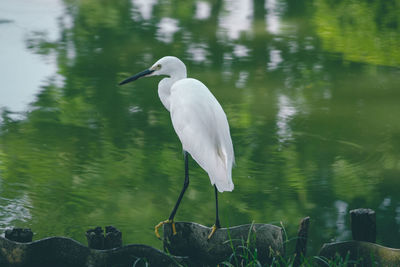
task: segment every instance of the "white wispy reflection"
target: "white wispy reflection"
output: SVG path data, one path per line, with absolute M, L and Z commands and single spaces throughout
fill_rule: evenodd
M 239 88 L 244 88 L 246 84 L 247 80 L 249 76 L 249 73 L 246 71 L 242 71 L 239 73 L 239 77 L 235 84 L 236 87 Z
M 247 57 L 249 55 L 250 49 L 243 45 L 240 45 L 238 44 L 234 46 L 233 53 L 235 56 L 240 58 L 243 57 Z
M 228 36 L 227 37 L 232 40 L 238 39 L 242 32 L 250 32 L 253 19 L 253 4 L 252 0 L 224 0 L 224 10 L 219 18 L 219 28 L 222 30 L 218 33 L 222 37 Z
M 289 123 L 292 118 L 297 112 L 296 108 L 293 106 L 290 100 L 287 96 L 283 95 L 279 95 L 278 100 L 278 106 L 279 110 L 277 116 L 277 133 L 279 140 L 280 143 L 283 143 L 287 141 L 292 139 L 292 131 L 290 127 Z
M 19 118 L 18 112 L 24 112 L 35 99 L 36 94 L 40 91 L 42 86 L 48 77 L 55 74 L 58 68 L 57 61 L 57 55 L 54 53 L 44 56 L 34 54 L 42 38 L 50 43 L 55 41 L 59 38 L 61 29 L 59 26 L 60 21 L 68 26 L 68 19 L 64 19 L 64 5 L 62 1 L 58 0 L 51 1 L 45 0 L 29 1 L 31 0 L 0 0 L 1 19 L 9 23 L 2 23 L 0 33 L 1 46 L 0 51 L 0 69 L 2 86 L 0 89 L 0 110 L 4 108 L 13 112 L 17 112 L 15 116 Z M 28 48 L 27 41 L 31 44 L 31 48 Z
M 297 40 L 293 40 L 288 42 L 289 50 L 290 53 L 293 54 L 298 52 L 299 46 L 297 42 Z
M 132 4 L 133 8 L 132 13 L 132 19 L 136 21 L 138 21 L 142 19 L 144 20 L 148 20 L 152 17 L 152 13 L 154 5 L 157 3 L 157 0 L 132 0 Z M 140 17 L 137 16 L 138 12 L 140 15 Z
M 195 18 L 200 20 L 204 20 L 209 18 L 211 14 L 211 7 L 209 3 L 207 2 L 199 1 L 197 2 L 196 3 L 196 9 Z
M 279 65 L 283 60 L 281 56 L 281 52 L 280 50 L 276 50 L 272 49 L 271 51 L 270 49 L 270 61 L 268 62 L 267 69 L 269 70 L 273 70 L 277 69 Z
M 128 109 L 130 113 L 136 113 L 144 111 L 142 110 L 143 109 L 138 106 L 130 106 L 132 107 L 128 107 L 130 108 Z
M 232 71 L 233 57 L 231 53 L 224 53 L 223 58 L 223 66 L 221 75 L 223 80 L 226 81 L 228 81 L 232 79 Z
M 208 48 L 207 44 L 203 43 L 197 43 L 195 44 L 193 43 L 189 45 L 187 52 L 189 54 L 189 58 L 193 61 L 198 62 L 205 62 L 208 54 L 207 48 Z
M 10 225 L 14 225 L 16 221 L 20 221 L 24 222 L 28 221 L 32 219 L 32 217 L 28 208 L 32 207 L 31 202 L 26 194 L 20 198 L 10 199 L 4 198 L 0 198 L 1 207 L 0 210 L 0 229 L 3 229 L 10 226 Z
M 279 34 L 281 25 L 280 20 L 280 15 L 282 12 L 282 5 L 276 0 L 266 0 L 265 2 L 266 16 L 265 21 L 266 19 L 266 29 L 269 33 L 274 34 Z
M 349 234 L 349 230 L 347 229 L 346 228 L 346 216 L 348 208 L 348 204 L 345 202 L 341 200 L 337 200 L 334 204 L 337 210 L 337 217 L 336 224 L 337 234 L 336 239 L 339 240 L 343 240 L 347 238 Z
M 310 51 L 315 49 L 315 47 L 313 43 L 314 43 L 314 38 L 312 36 L 308 36 L 305 38 L 305 42 L 304 49 Z
M 384 210 L 388 209 L 389 206 L 391 206 L 391 202 L 392 202 L 390 197 L 386 197 L 382 202 L 379 207 L 380 209 Z
M 395 219 L 398 225 L 399 223 L 400 225 L 400 206 L 396 208 L 396 215 Z
M 158 29 L 156 33 L 156 39 L 163 42 L 167 43 L 171 43 L 173 40 L 173 35 L 179 30 L 178 21 L 175 19 L 166 17 L 161 19 L 161 21 L 157 24 Z

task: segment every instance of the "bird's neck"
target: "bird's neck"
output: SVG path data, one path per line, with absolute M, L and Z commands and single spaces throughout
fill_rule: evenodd
M 170 111 L 170 100 L 171 88 L 175 82 L 176 82 L 187 77 L 185 72 L 184 75 L 175 75 L 170 77 L 164 78 L 160 81 L 158 87 L 158 91 L 159 97 L 165 108 L 169 111 Z

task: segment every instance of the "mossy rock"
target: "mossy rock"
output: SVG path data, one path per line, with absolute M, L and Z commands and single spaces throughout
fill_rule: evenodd
M 192 262 L 202 265 L 206 264 L 212 266 L 221 262 L 228 260 L 234 251 L 239 258 L 241 254 L 248 252 L 252 253 L 257 248 L 257 259 L 263 266 L 270 263 L 275 256 L 284 256 L 284 250 L 282 228 L 268 224 L 249 224 L 226 228 L 217 229 L 213 235 L 209 240 L 207 236 L 211 233 L 211 228 L 196 223 L 186 222 L 175 222 L 176 234 L 173 234 L 171 224 L 164 224 L 164 246 L 167 251 L 176 256 L 188 256 Z
M 338 256 L 345 260 L 348 256 L 348 260 L 353 262 L 360 266 L 368 267 L 369 266 L 384 266 L 388 267 L 393 266 L 400 266 L 400 249 L 389 248 L 374 243 L 359 241 L 345 241 L 347 242 L 330 243 L 324 244 L 319 253 L 319 255 L 327 258 L 331 260 Z

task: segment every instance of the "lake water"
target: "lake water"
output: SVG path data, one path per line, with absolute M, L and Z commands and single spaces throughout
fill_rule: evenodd
M 0 4 L 0 110 L 0 229 L 15 226 L 32 228 L 37 239 L 52 235 L 68 236 L 86 244 L 84 232 L 94 226 L 113 225 L 122 231 L 124 243 L 142 243 L 161 248 L 162 244 L 153 233 L 154 225 L 169 216 L 183 183 L 183 157 L 181 145 L 171 125 L 169 114 L 162 105 L 157 94 L 158 78 L 147 78 L 122 87 L 116 86 L 119 81 L 150 66 L 164 55 L 175 55 L 186 63 L 189 76 L 203 81 L 220 102 L 226 113 L 230 124 L 236 159 L 233 175 L 235 191 L 220 195 L 220 219 L 223 227 L 256 222 L 284 225 L 292 245 L 301 218 L 311 216 L 309 252 L 316 253 L 324 242 L 351 239 L 348 210 L 363 207 L 373 208 L 377 213 L 377 243 L 400 248 L 400 7 L 397 1 L 375 1 L 371 2 L 344 0 L 334 4 L 329 0 L 312 1 L 276 0 L 256 1 L 246 0 L 204 1 L 150 0 L 95 1 L 3 0 Z M 191 183 L 176 216 L 176 221 L 193 221 L 210 226 L 214 223 L 214 195 L 207 174 L 191 159 Z

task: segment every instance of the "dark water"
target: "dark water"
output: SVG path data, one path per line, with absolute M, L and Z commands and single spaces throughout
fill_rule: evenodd
M 228 116 L 236 155 L 236 166 L 233 171 L 235 191 L 220 195 L 221 222 L 223 226 L 256 222 L 284 224 L 289 239 L 294 238 L 301 217 L 311 216 L 309 250 L 315 254 L 323 242 L 350 239 L 348 211 L 354 208 L 368 207 L 377 211 L 378 243 L 400 248 L 400 6 L 398 1 L 311 1 L 277 0 L 255 1 L 138 1 L 56 1 L 40 0 L 36 2 L 4 0 L 0 4 L 0 67 L 2 84 L 0 90 L 0 228 L 15 226 L 33 228 L 37 239 L 52 235 L 68 236 L 85 243 L 84 230 L 97 225 L 114 225 L 122 231 L 124 243 L 144 243 L 161 248 L 161 243 L 153 234 L 154 225 L 168 217 L 183 183 L 183 157 L 180 143 L 173 130 L 168 113 L 159 101 L 157 93 L 158 78 L 147 78 L 123 87 L 115 85 L 121 80 L 148 67 L 163 55 L 175 55 L 186 63 L 189 76 L 203 81 L 218 99 Z M 194 221 L 207 225 L 214 223 L 214 204 L 213 189 L 205 172 L 192 161 L 190 185 L 175 220 Z

